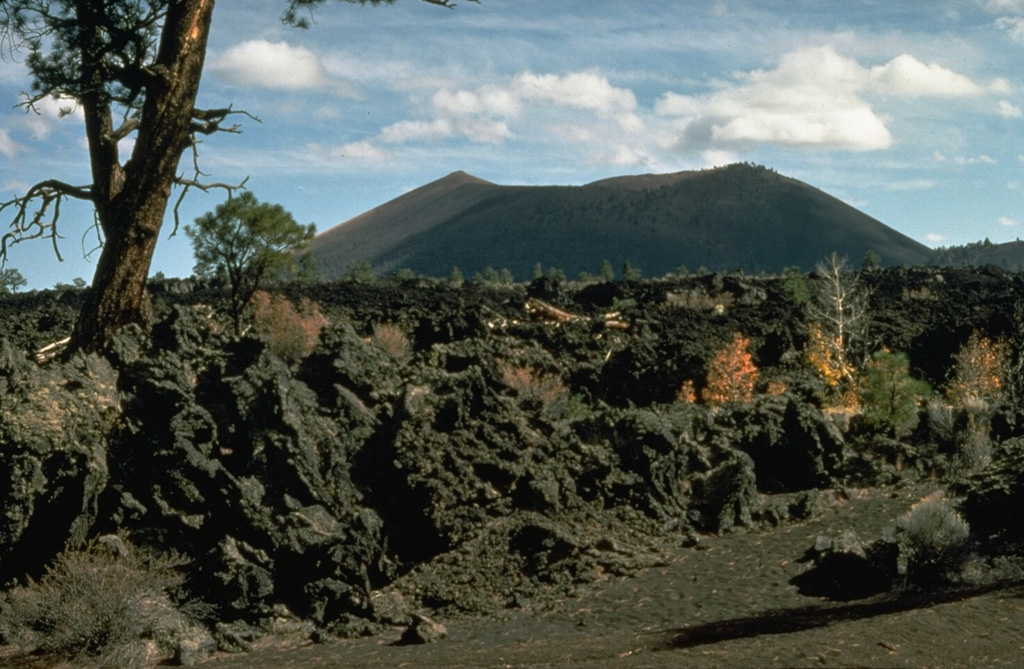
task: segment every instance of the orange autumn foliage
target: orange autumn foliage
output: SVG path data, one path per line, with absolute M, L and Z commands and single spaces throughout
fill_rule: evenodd
M 750 340 L 736 333 L 730 343 L 718 351 L 710 362 L 707 373 L 707 383 L 702 392 L 702 400 L 709 405 L 715 405 L 732 402 L 746 403 L 752 401 L 759 374 L 748 349 Z
M 947 396 L 952 403 L 960 406 L 976 401 L 992 402 L 1001 399 L 1004 393 L 1006 377 L 1009 369 L 1009 355 L 1007 343 L 984 338 L 975 331 L 955 356 L 954 376 L 947 388 Z
M 809 338 L 806 351 L 807 362 L 830 388 L 837 388 L 844 380 L 848 382 L 854 378 L 855 369 L 846 360 L 843 342 L 840 337 L 833 338 L 826 334 L 820 324 L 811 322 L 808 326 Z
M 256 332 L 266 337 L 271 350 L 286 360 L 299 360 L 310 354 L 316 345 L 320 332 L 328 323 L 316 304 L 304 297 L 297 308 L 288 298 L 282 295 L 271 295 L 264 291 L 258 291 L 253 295 L 251 306 L 253 313 L 253 327 Z

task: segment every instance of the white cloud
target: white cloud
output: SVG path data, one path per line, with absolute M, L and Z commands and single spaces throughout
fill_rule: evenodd
M 4 128 L 0 128 L 0 154 L 10 159 L 14 158 L 20 150 L 20 146 L 11 138 L 8 130 Z
M 934 180 L 923 178 L 913 179 L 886 183 L 884 187 L 886 190 L 899 192 L 928 190 L 933 189 L 937 185 Z
M 437 119 L 431 122 L 421 121 L 400 121 L 384 128 L 379 135 L 380 141 L 391 144 L 398 144 L 413 141 L 429 141 L 441 139 L 452 136 L 454 131 L 450 122 L 445 119 Z
M 472 141 L 477 143 L 500 144 L 506 139 L 513 137 L 513 133 L 504 121 L 480 117 L 460 120 L 457 125 L 459 132 Z
M 995 20 L 996 27 L 1007 32 L 1014 41 L 1020 42 L 1024 43 L 1024 17 L 1015 16 L 1011 17 L 1006 16 Z
M 947 238 L 946 236 L 936 233 L 928 233 L 925 237 L 926 241 L 935 243 L 944 242 Z
M 257 39 L 237 44 L 221 54 L 215 55 L 209 68 L 211 72 L 236 84 L 243 85 L 297 90 L 314 88 L 323 85 L 323 72 L 317 56 L 311 51 L 303 47 L 294 47 L 284 42 L 273 42 Z
M 41 99 L 32 105 L 32 109 L 27 112 L 30 116 L 34 111 L 44 118 L 54 120 L 58 120 L 69 116 L 79 119 L 84 119 L 84 113 L 81 107 L 75 99 L 69 97 L 59 96 L 56 98 L 49 96 Z
M 663 95 L 655 105 L 655 114 L 677 119 L 681 145 L 695 148 L 723 143 L 758 142 L 797 146 L 817 146 L 857 151 L 868 151 L 889 148 L 894 142 L 882 115 L 876 112 L 865 97 L 872 94 L 894 97 L 921 98 L 973 97 L 981 95 L 987 90 L 966 77 L 934 63 L 926 64 L 906 53 L 883 65 L 866 68 L 853 59 L 840 55 L 830 46 L 797 49 L 784 55 L 775 69 L 735 74 L 735 82 L 721 85 L 717 90 L 702 96 L 688 96 L 670 92 Z M 997 81 L 987 87 L 1001 89 L 1006 83 Z
M 762 142 L 789 145 L 812 145 L 860 151 L 889 148 L 893 140 L 883 121 L 857 93 L 865 86 L 866 70 L 851 59 L 840 56 L 830 47 L 798 50 L 785 55 L 775 70 L 759 70 L 737 75 L 738 82 L 703 96 L 684 96 L 669 92 L 662 96 L 654 107 L 658 115 L 682 118 L 683 142 L 698 146 L 718 142 Z
M 72 98 L 62 96 L 57 98 L 45 97 L 33 103 L 32 107 L 25 110 L 24 114 L 13 123 L 17 126 L 30 134 L 33 139 L 45 141 L 50 138 L 58 122 L 67 117 L 79 122 L 84 121 L 84 113 L 80 105 Z
M 312 164 L 339 166 L 346 163 L 363 162 L 384 162 L 394 157 L 390 152 L 377 146 L 371 142 L 366 140 L 334 146 L 326 146 L 316 143 L 306 144 L 301 159 L 305 164 L 314 163 Z
M 870 73 L 871 82 L 877 90 L 893 95 L 912 97 L 973 97 L 982 94 L 982 88 L 963 75 L 958 74 L 935 63 L 925 64 L 908 54 L 903 54 L 884 65 L 871 68 Z
M 335 148 L 330 151 L 330 157 L 334 160 L 347 160 L 381 162 L 388 159 L 392 156 L 389 152 L 376 146 L 372 142 L 366 141 L 360 141 L 343 145 Z
M 612 151 L 602 156 L 598 161 L 602 164 L 614 166 L 631 167 L 645 165 L 652 165 L 656 162 L 645 152 L 637 148 L 621 144 L 614 147 Z
M 453 91 L 446 89 L 437 92 L 432 99 L 432 104 L 435 110 L 439 112 L 460 116 L 479 114 L 487 114 L 505 117 L 511 117 L 519 113 L 521 106 L 521 101 L 512 90 L 490 85 L 481 88 L 475 92 L 464 90 Z
M 1004 118 L 1013 119 L 1024 118 L 1024 111 L 1019 107 L 1005 100 L 999 100 L 997 113 Z
M 514 84 L 514 89 L 523 100 L 547 101 L 561 106 L 590 110 L 605 114 L 634 110 L 638 104 L 631 90 L 613 87 L 605 77 L 593 72 L 578 72 L 562 76 L 550 74 L 540 75 L 525 73 L 518 76 Z
M 1024 13 L 1024 0 L 979 0 L 978 3 L 982 8 L 991 13 Z
M 1014 219 L 1008 217 L 1002 216 L 997 219 L 1000 225 L 1006 227 L 1014 227 L 1019 225 L 1018 221 Z
M 738 157 L 735 153 L 728 151 L 711 149 L 701 153 L 701 165 L 705 168 L 709 168 L 718 167 L 731 164 L 738 162 Z
M 996 159 L 985 154 L 973 157 L 961 156 L 948 157 L 936 150 L 933 155 L 935 160 L 940 163 L 951 162 L 960 166 L 970 166 L 982 164 L 989 165 L 994 165 L 998 163 Z
M 637 99 L 631 90 L 614 86 L 603 76 L 591 70 L 562 75 L 525 72 L 510 78 L 504 84 L 489 84 L 472 90 L 443 87 L 431 97 L 430 105 L 437 118 L 430 126 L 436 128 L 441 121 L 449 122 L 457 133 L 476 143 L 499 144 L 516 135 L 512 128 L 513 123 L 531 123 L 531 137 L 545 132 L 572 141 L 583 142 L 582 136 L 601 142 L 614 151 L 614 142 L 621 139 L 622 133 L 637 136 L 645 131 L 647 125 L 637 112 Z M 619 128 L 610 132 L 608 128 L 582 128 L 583 124 L 596 126 L 595 118 L 599 121 L 613 121 Z M 592 112 L 594 117 L 582 119 L 576 114 L 566 123 L 566 110 Z M 626 160 L 620 156 L 613 160 Z

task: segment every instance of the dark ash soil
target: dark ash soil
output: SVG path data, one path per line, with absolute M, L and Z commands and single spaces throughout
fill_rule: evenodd
M 666 546 L 666 563 L 627 578 L 609 577 L 539 613 L 516 611 L 500 618 L 443 619 L 449 638 L 429 646 L 396 646 L 401 629 L 375 637 L 318 645 L 268 637 L 251 654 L 216 656 L 202 665 L 217 669 L 252 667 L 675 667 L 829 666 L 918 667 L 1016 666 L 1024 649 L 1024 584 L 1014 583 L 927 593 L 898 592 L 850 602 L 834 602 L 802 595 L 789 581 L 809 567 L 797 560 L 819 535 L 854 527 L 865 540 L 880 536 L 895 519 L 935 488 L 921 485 L 900 489 L 866 489 L 822 493 L 831 498 L 822 514 L 812 520 L 767 531 L 744 531 L 723 536 L 702 536 L 697 547 Z

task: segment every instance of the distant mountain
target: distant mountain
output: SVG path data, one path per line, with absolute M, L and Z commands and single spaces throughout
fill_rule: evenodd
M 647 277 L 661 276 L 678 268 L 777 272 L 795 264 L 806 270 L 833 251 L 846 256 L 858 267 L 867 251 L 878 253 L 884 265 L 928 264 L 932 250 L 818 189 L 760 166 L 740 164 L 709 170 L 612 178 L 581 186 L 501 186 L 458 171 L 401 196 L 318 235 L 310 248 L 325 279 L 342 277 L 352 267 L 368 262 L 379 275 L 406 268 L 426 276 L 448 276 L 455 265 L 468 277 L 489 267 L 510 270 L 517 279 L 531 279 L 535 264 L 562 269 L 571 278 L 584 271 L 596 274 L 603 260 L 609 260 L 618 271 L 627 260 Z

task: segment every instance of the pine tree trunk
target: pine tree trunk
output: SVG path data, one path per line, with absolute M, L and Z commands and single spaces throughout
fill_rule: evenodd
M 102 186 L 94 195 L 105 240 L 91 289 L 76 323 L 71 345 L 74 350 L 101 351 L 106 348 L 112 335 L 125 325 L 136 323 L 146 328 L 151 324 L 151 309 L 146 290 L 146 281 L 182 153 L 190 146 L 193 117 L 204 61 L 215 0 L 172 0 L 169 4 L 152 77 L 147 83 L 141 121 L 131 159 L 123 168 L 123 179 L 96 178 L 94 186 Z M 93 160 L 93 173 L 114 168 Z M 90 136 L 90 149 L 95 158 L 93 140 Z

